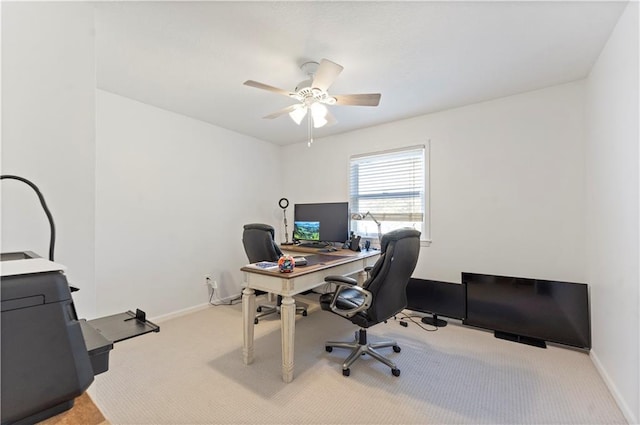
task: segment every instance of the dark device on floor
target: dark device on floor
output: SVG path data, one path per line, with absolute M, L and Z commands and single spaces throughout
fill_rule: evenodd
M 2 253 L 1 310 L 1 409 L 2 425 L 35 423 L 74 407 L 74 399 L 82 394 L 94 380 L 94 376 L 107 371 L 109 366 L 109 353 L 116 342 L 150 332 L 159 332 L 159 327 L 143 318 L 144 312 L 133 313 L 129 312 L 88 321 L 77 317 L 69 285 L 61 267 L 30 252 Z M 23 269 L 20 273 L 11 271 L 12 266 Z M 23 267 L 15 262 L 27 262 Z M 29 261 L 35 266 L 43 267 L 30 267 Z
M 70 286 L 64 273 L 65 266 L 54 262 L 55 228 L 53 218 L 39 189 L 27 179 L 12 175 L 0 175 L 0 180 L 6 179 L 19 181 L 28 185 L 36 192 L 50 225 L 49 260 L 29 251 L 4 253 L 0 254 L 1 343 L 0 347 L 1 391 L 1 425 L 25 425 L 37 423 L 72 408 L 76 397 L 80 396 L 91 384 L 95 376 L 108 370 L 109 353 L 114 343 L 150 332 L 159 332 L 160 327 L 146 320 L 146 314 L 137 308 L 136 314 L 130 311 L 89 321 L 78 318 L 71 293 L 79 289 Z
M 586 350 L 591 349 L 591 335 L 588 285 L 584 283 L 567 282 L 532 278 L 471 273 L 462 272 L 462 280 L 467 286 L 467 309 L 464 324 L 494 331 L 494 337 L 545 348 L 547 342 L 563 344 Z
M 466 289 L 464 284 L 451 283 L 439 281 L 411 278 L 407 286 L 407 298 L 408 304 L 406 308 L 413 311 L 428 313 L 432 315 L 431 317 L 424 317 L 422 320 L 423 323 L 439 327 L 445 327 L 447 322 L 437 316 L 459 319 L 464 319 L 466 310 Z

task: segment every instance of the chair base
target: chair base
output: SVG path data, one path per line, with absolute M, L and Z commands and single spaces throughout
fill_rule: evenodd
M 275 313 L 280 314 L 281 309 L 279 305 L 278 306 L 270 305 L 266 305 L 262 304 L 257 307 L 257 312 L 260 313 L 256 315 L 254 321 L 255 324 L 258 324 L 260 319 L 264 317 Z M 307 310 L 308 306 L 303 303 L 296 303 L 296 314 L 302 314 L 302 316 L 307 316 Z
M 399 376 L 400 372 L 395 363 L 378 352 L 377 349 L 389 347 L 392 347 L 394 352 L 398 353 L 402 349 L 398 346 L 396 341 L 390 340 L 381 341 L 374 343 L 368 343 L 366 329 L 361 329 L 355 333 L 355 342 L 347 342 L 329 341 L 325 343 L 325 351 L 330 352 L 335 348 L 351 349 L 351 352 L 342 365 L 343 375 L 350 376 L 350 368 L 355 361 L 359 359 L 362 355 L 367 354 L 391 368 L 391 371 L 394 376 Z

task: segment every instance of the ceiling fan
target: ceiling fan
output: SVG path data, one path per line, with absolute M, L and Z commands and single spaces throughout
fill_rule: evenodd
M 303 63 L 299 68 L 308 75 L 308 79 L 299 83 L 293 92 L 251 80 L 244 81 L 245 85 L 269 91 L 287 96 L 299 102 L 268 115 L 262 118 L 271 119 L 287 114 L 299 125 L 309 111 L 309 122 L 315 128 L 333 124 L 337 121 L 325 105 L 360 106 L 378 106 L 382 94 L 356 94 L 330 95 L 327 90 L 343 70 L 342 66 L 326 59 L 322 59 L 319 64 L 313 61 Z

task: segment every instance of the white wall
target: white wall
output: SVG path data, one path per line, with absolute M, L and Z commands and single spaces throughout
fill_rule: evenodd
M 207 303 L 207 288 L 202 284 L 204 274 L 211 273 L 220 282 L 220 297 L 230 297 L 240 292 L 240 266 L 247 261 L 241 245 L 242 223 L 257 221 L 278 224 L 282 215 L 277 205 L 282 180 L 277 165 L 278 149 L 269 144 L 99 91 L 96 100 L 94 53 L 94 5 L 90 3 L 2 3 L 2 174 L 16 174 L 32 180 L 41 190 L 53 214 L 57 232 L 55 260 L 67 266 L 69 283 L 82 289 L 73 296 L 79 316 L 89 319 L 138 307 L 155 317 Z M 2 252 L 30 249 L 47 258 L 50 228 L 33 191 L 21 182 L 2 180 Z
M 57 232 L 54 260 L 68 267 L 67 277 L 72 285 L 82 289 L 74 294 L 76 308 L 80 317 L 92 317 L 95 311 L 94 270 L 94 94 L 95 80 L 93 24 L 93 6 L 85 3 L 47 3 L 2 2 L 2 174 L 14 174 L 29 179 L 39 187 L 53 215 Z M 27 185 L 16 181 L 2 180 L 2 251 L 31 250 L 48 259 L 49 235 L 48 222 L 35 194 Z
M 67 265 L 70 282 L 82 290 L 74 295 L 79 316 L 90 318 L 140 306 L 152 317 L 190 308 L 208 301 L 201 275 L 213 272 L 221 282 L 223 296 L 239 292 L 239 267 L 245 260 L 240 241 L 241 225 L 249 221 L 283 222 L 276 200 L 285 195 L 292 203 L 346 201 L 348 155 L 431 141 L 432 247 L 423 248 L 416 276 L 457 282 L 462 270 L 589 282 L 591 290 L 594 359 L 630 422 L 640 421 L 638 238 L 638 4 L 631 2 L 586 83 L 573 83 L 318 140 L 310 149 L 303 144 L 281 148 L 98 90 L 96 105 L 92 3 L 2 2 L 2 174 L 17 174 L 33 180 L 45 195 L 57 224 L 56 260 Z M 2 181 L 2 251 L 29 249 L 47 256 L 48 226 L 34 195 L 21 183 Z M 585 93 L 587 120 L 583 115 Z
M 638 2 L 628 5 L 587 80 L 586 114 L 587 118 L 586 159 L 587 212 L 586 216 L 587 254 L 587 278 L 591 285 L 591 301 L 593 346 L 592 355 L 630 423 L 638 423 L 640 419 L 640 361 L 639 344 L 640 315 L 639 302 L 640 297 L 639 254 L 639 174 L 638 87 Z
M 295 158 L 300 167 L 286 168 L 287 194 L 292 203 L 348 200 L 348 159 L 350 155 L 418 144 L 431 139 L 431 228 L 432 246 L 422 248 L 415 276 L 460 283 L 460 272 L 466 271 L 584 282 L 584 224 L 583 83 L 579 82 L 550 88 L 317 140 L 309 147 L 304 143 L 285 148 L 287 158 Z
M 240 294 L 241 276 L 239 268 L 247 262 L 241 242 L 242 225 L 249 222 L 264 222 L 276 225 L 282 218 L 277 202 L 280 197 L 281 173 L 277 166 L 279 149 L 274 145 L 245 136 L 196 120 L 103 91 L 97 90 L 96 206 L 96 275 L 99 315 L 111 314 L 128 309 L 141 308 L 153 317 L 191 308 L 208 302 L 208 290 L 203 284 L 205 274 L 212 273 L 220 285 L 220 294 L 224 299 Z

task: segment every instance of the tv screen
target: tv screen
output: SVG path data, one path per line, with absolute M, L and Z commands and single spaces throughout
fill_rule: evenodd
M 551 342 L 589 349 L 591 345 L 588 287 L 586 284 L 515 277 L 467 273 L 462 273 L 462 282 L 466 284 L 467 293 L 466 312 L 464 324 L 495 331 L 497 337 L 516 340 L 520 342 L 531 343 L 519 338 Z
M 338 202 L 334 203 L 320 203 L 298 204 L 294 204 L 294 222 L 317 222 L 320 224 L 319 233 L 319 240 L 323 242 L 345 242 L 349 237 L 349 211 L 348 202 Z M 294 240 L 296 238 L 294 233 Z
M 320 241 L 320 222 L 316 221 L 294 221 L 294 229 L 293 238 L 294 240 L 313 241 Z
M 420 279 L 416 278 L 411 278 L 408 283 L 407 288 L 407 309 L 451 318 L 464 319 L 465 315 L 465 288 L 462 284 Z

